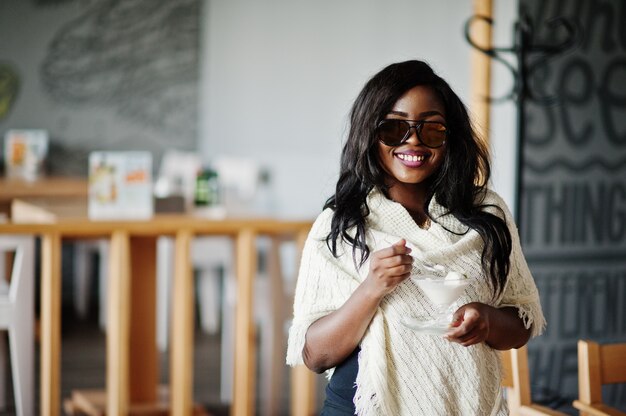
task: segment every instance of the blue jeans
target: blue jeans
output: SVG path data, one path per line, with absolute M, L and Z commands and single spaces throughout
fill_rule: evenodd
M 353 402 L 356 389 L 356 379 L 358 371 L 358 353 L 361 349 L 357 347 L 343 362 L 337 366 L 326 388 L 326 398 L 323 405 L 320 416 L 351 416 L 355 414 L 355 407 Z

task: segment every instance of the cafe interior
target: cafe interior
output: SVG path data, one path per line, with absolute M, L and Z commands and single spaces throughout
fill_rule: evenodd
M 547 324 L 545 331 L 523 347 L 502 352 L 502 391 L 511 415 L 626 415 L 626 5 L 621 0 L 479 0 L 265 1 L 243 0 L 2 0 L 0 8 L 0 415 L 319 415 L 328 378 L 301 365 L 289 368 L 285 359 L 300 257 L 312 224 L 335 189 L 351 104 L 368 78 L 390 63 L 421 58 L 449 82 L 468 108 L 474 126 L 491 151 L 491 187 L 500 194 L 513 213 L 525 257 L 536 283 Z

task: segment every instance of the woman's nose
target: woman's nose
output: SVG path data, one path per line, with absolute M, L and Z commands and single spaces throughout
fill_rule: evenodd
M 411 126 L 409 130 L 408 136 L 405 140 L 405 143 L 409 143 L 413 145 L 417 146 L 422 144 L 418 136 L 417 126 Z

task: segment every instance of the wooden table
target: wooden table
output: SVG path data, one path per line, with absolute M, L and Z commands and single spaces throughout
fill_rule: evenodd
M 86 196 L 88 192 L 88 182 L 86 178 L 78 177 L 47 176 L 33 181 L 29 181 L 4 177 L 0 177 L 0 201 L 29 197 L 48 197 L 55 198 L 82 196 Z
M 261 235 L 282 235 L 296 239 L 301 249 L 311 225 L 310 221 L 285 221 L 270 219 L 235 219 L 213 220 L 186 215 L 161 215 L 145 221 L 91 221 L 85 218 L 59 219 L 52 223 L 0 224 L 0 234 L 32 234 L 42 236 L 41 262 L 41 415 L 57 416 L 60 409 L 60 385 L 61 263 L 61 244 L 63 240 L 99 238 L 108 238 L 110 242 L 106 385 L 107 415 L 128 415 L 132 407 L 156 402 L 158 394 L 158 355 L 155 339 L 156 325 L 155 321 L 156 283 L 155 274 L 156 238 L 169 235 L 175 239 L 175 263 L 172 316 L 171 352 L 170 393 L 172 415 L 191 415 L 193 405 L 193 366 L 194 290 L 190 251 L 193 238 L 200 235 L 225 235 L 234 238 L 237 281 L 237 299 L 235 323 L 235 353 L 233 415 L 250 415 L 254 413 L 256 339 L 252 312 L 253 283 L 257 270 L 256 236 Z M 298 407 L 298 400 L 294 396 L 293 405 Z
M 47 200 L 56 201 L 76 198 L 81 197 L 86 198 L 88 194 L 88 182 L 86 178 L 80 177 L 71 177 L 49 176 L 43 177 L 34 181 L 28 181 L 21 179 L 9 178 L 0 176 L 0 212 L 10 218 L 10 206 L 12 201 L 16 199 L 33 198 L 46 198 Z

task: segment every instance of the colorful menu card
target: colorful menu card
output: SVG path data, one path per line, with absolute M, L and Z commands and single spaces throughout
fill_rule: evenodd
M 5 133 L 5 146 L 4 153 L 6 172 L 6 177 L 33 181 L 40 177 L 44 171 L 44 164 L 48 149 L 49 136 L 47 130 L 33 129 L 24 129 L 20 130 L 10 130 Z
M 89 193 L 88 214 L 90 219 L 99 220 L 126 219 L 148 219 L 153 215 L 152 170 L 152 156 L 150 152 L 140 151 L 99 152 L 91 152 L 89 159 Z

